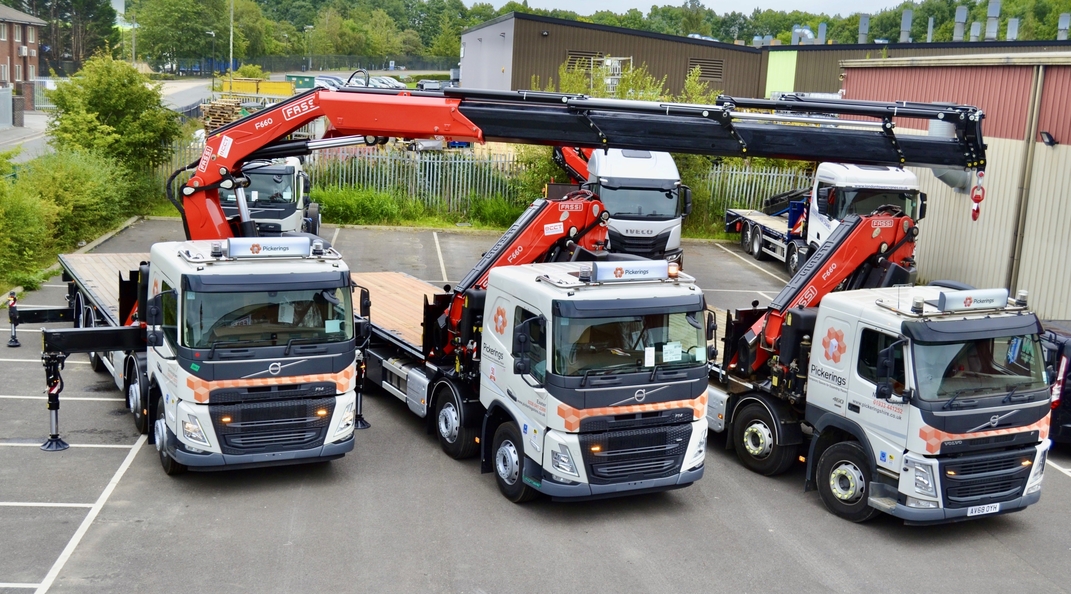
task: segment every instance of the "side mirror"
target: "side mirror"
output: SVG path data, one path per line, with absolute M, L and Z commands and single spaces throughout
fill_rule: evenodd
M 163 294 L 157 294 L 148 299 L 145 313 L 146 331 L 146 344 L 150 347 L 158 347 L 164 345 L 164 335 L 161 326 L 163 317 L 162 314 L 162 300 Z
M 904 340 L 898 340 L 886 348 L 880 351 L 878 356 L 876 368 L 877 380 L 877 384 L 875 394 L 876 398 L 887 400 L 893 396 L 894 392 L 892 383 L 895 372 L 895 351 L 903 346 Z
M 706 328 L 706 340 L 709 341 L 714 340 L 717 328 L 717 324 L 713 313 L 708 312 Z
M 815 204 L 819 213 L 823 215 L 828 215 L 828 211 L 830 195 L 830 188 L 822 188 L 818 190 Z
M 681 195 L 683 201 L 682 216 L 686 217 L 691 214 L 693 207 L 692 193 L 690 187 L 682 185 L 680 189 Z
M 311 187 L 311 182 L 310 178 L 306 172 L 300 172 L 302 192 L 306 197 L 310 193 Z
M 371 326 L 370 322 L 366 319 L 358 319 L 355 323 L 356 334 L 363 340 L 367 340 L 371 335 Z
M 916 222 L 920 221 L 925 218 L 927 210 L 927 194 L 921 192 L 918 197 L 918 210 L 917 215 L 915 219 Z
M 369 319 L 371 303 L 369 290 L 363 287 L 360 287 L 359 306 L 359 315 L 364 318 Z

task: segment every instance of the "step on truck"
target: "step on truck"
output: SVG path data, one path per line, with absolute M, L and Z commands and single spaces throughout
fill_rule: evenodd
M 949 281 L 916 288 L 913 255 L 917 226 L 896 207 L 868 215 L 849 215 L 766 309 L 738 310 L 725 318 L 722 358 L 711 366 L 708 419 L 713 431 L 727 433 L 727 444 L 750 470 L 770 476 L 785 472 L 798 460 L 806 461 L 806 490 L 817 489 L 825 506 L 838 516 L 860 523 L 883 511 L 912 524 L 940 523 L 1019 511 L 1039 500 L 1048 447 L 1050 394 L 1036 316 L 1027 309 L 1025 290 L 1011 300 L 1006 289 L 979 290 Z
M 356 341 L 349 272 L 339 253 L 308 237 L 265 237 L 155 243 L 147 254 L 86 253 L 59 256 L 68 290 L 67 307 L 18 311 L 22 324 L 38 321 L 73 321 L 74 329 L 44 329 L 44 356 L 50 392 L 62 390 L 59 368 L 70 353 L 88 353 L 93 371 L 109 374 L 124 395 L 138 431 L 154 442 L 164 471 L 171 476 L 189 470 L 218 470 L 338 459 L 353 449 L 356 408 Z
M 741 247 L 759 261 L 770 258 L 783 262 L 789 275 L 794 275 L 811 254 L 828 239 L 840 221 L 850 214 L 866 214 L 883 205 L 894 205 L 917 221 L 924 217 L 926 195 L 919 192 L 917 177 L 911 171 L 898 167 L 824 162 L 817 166 L 811 187 L 791 190 L 766 199 L 761 210 L 743 209 L 727 209 L 725 216 L 726 232 L 740 232 Z

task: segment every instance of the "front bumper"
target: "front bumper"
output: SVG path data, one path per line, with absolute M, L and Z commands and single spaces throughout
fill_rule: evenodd
M 657 492 L 686 487 L 703 477 L 705 465 L 669 477 L 637 481 L 608 484 L 593 484 L 583 483 L 568 485 L 558 483 L 545 476 L 540 485 L 536 486 L 529 482 L 530 486 L 556 500 L 565 500 L 578 501 Z M 537 461 L 526 457 L 526 475 L 530 476 L 543 474 Z
M 921 509 L 911 508 L 898 503 L 895 510 L 889 511 L 891 515 L 903 519 L 905 524 L 914 525 L 939 524 L 986 518 L 1017 512 L 1038 502 L 1041 496 L 1040 491 L 1008 501 L 1000 503 L 1000 511 L 993 514 L 968 517 L 968 508 L 951 509 L 947 508 L 935 509 Z
M 168 427 L 165 447 L 169 455 L 176 461 L 187 466 L 194 471 L 226 470 L 257 467 L 286 465 L 325 461 L 340 458 L 354 449 L 355 439 L 353 433 L 345 440 L 307 449 L 253 454 L 225 454 L 208 452 L 200 453 L 190 451 L 178 439 L 172 430 Z

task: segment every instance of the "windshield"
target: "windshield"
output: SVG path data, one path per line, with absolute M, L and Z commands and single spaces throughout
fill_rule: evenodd
M 245 188 L 246 199 L 251 206 L 265 206 L 273 203 L 278 204 L 290 203 L 295 200 L 293 185 L 294 175 L 288 174 L 250 171 L 246 174 L 250 181 L 249 187 Z M 220 188 L 219 193 L 220 201 L 227 206 L 232 206 L 236 204 L 236 196 L 234 190 L 227 190 Z
M 695 366 L 706 363 L 706 351 L 700 312 L 598 318 L 577 318 L 555 317 L 553 339 L 554 373 L 560 375 L 582 375 L 586 372 L 615 370 L 623 372 L 649 370 L 656 365 L 667 368 Z
M 299 341 L 340 342 L 353 338 L 353 318 L 349 288 L 329 288 L 321 290 L 308 290 L 226 293 L 209 293 L 190 291 L 185 292 L 182 316 L 184 328 L 182 344 L 190 348 L 211 348 L 214 342 L 253 341 L 267 345 L 285 344 L 293 338 Z
M 676 191 L 665 191 L 655 188 L 625 188 L 611 189 L 603 187 L 599 187 L 596 192 L 608 211 L 616 218 L 651 218 L 670 219 L 678 216 L 678 203 Z
M 915 218 L 918 192 L 913 190 L 900 192 L 891 190 L 856 188 L 843 188 L 836 192 L 836 212 L 832 214 L 835 219 L 842 220 L 849 214 L 868 215 L 883 206 L 888 205 L 898 206 L 908 217 Z
M 980 396 L 1008 393 L 1013 389 L 1019 394 L 1047 387 L 1043 371 L 1044 363 L 1036 336 L 1026 335 L 957 343 L 937 344 L 913 344 L 913 357 L 917 371 L 918 391 L 921 398 L 930 401 L 947 399 L 959 393 Z

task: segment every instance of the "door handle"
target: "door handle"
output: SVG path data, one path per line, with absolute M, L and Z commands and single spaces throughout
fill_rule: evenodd
M 509 398 L 516 402 L 518 400 L 514 393 L 513 393 L 511 389 L 507 389 L 507 394 Z

